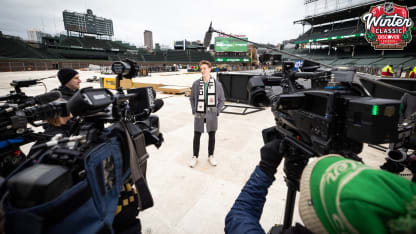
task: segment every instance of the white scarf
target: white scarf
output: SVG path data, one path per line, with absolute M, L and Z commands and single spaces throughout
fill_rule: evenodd
M 204 82 L 203 78 L 200 79 L 199 90 L 198 100 L 197 104 L 197 108 L 196 112 L 199 113 L 206 113 L 207 107 L 216 107 L 216 86 L 215 81 L 211 76 L 210 79 L 208 83 L 207 92 L 207 105 L 205 105 L 205 95 Z

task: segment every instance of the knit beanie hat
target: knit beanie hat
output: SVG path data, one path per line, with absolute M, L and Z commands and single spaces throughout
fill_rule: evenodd
M 63 86 L 71 80 L 78 72 L 70 68 L 62 68 L 64 69 L 60 69 L 57 74 L 58 78 L 62 85 Z
M 404 178 L 386 171 L 371 168 L 359 162 L 347 159 L 337 155 L 329 155 L 315 160 L 306 167 L 301 177 L 299 208 L 301 217 L 306 227 L 314 233 L 409 233 L 415 233 L 416 227 L 416 185 Z

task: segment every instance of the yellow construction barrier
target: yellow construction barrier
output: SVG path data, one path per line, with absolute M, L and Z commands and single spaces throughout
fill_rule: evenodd
M 111 89 L 116 89 L 116 79 L 114 78 L 102 78 L 102 80 L 101 87 Z M 133 83 L 132 79 L 122 79 L 120 82 L 120 87 L 122 87 L 124 89 L 129 89 L 133 88 Z

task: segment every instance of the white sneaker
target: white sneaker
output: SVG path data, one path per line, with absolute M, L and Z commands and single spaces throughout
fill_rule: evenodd
M 189 166 L 192 168 L 193 168 L 197 165 L 198 159 L 196 156 L 193 156 L 190 162 Z
M 217 164 L 217 162 L 213 155 L 209 156 L 208 159 L 209 163 L 213 166 L 216 166 Z

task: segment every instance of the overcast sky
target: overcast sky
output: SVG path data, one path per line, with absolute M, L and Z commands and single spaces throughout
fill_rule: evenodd
M 259 0 L 255 1 L 217 0 L 202 1 L 180 0 L 167 1 L 157 0 L 142 1 L 127 0 L 110 1 L 96 0 L 72 0 L 68 1 L 50 0 L 2 0 L 0 10 L 0 29 L 3 33 L 18 36 L 27 39 L 27 30 L 35 28 L 51 34 L 64 32 L 62 12 L 64 10 L 83 12 L 90 8 L 96 16 L 113 19 L 114 33 L 114 39 L 122 40 L 139 46 L 144 44 L 143 33 L 145 29 L 153 32 L 153 43 L 158 43 L 172 47 L 174 40 L 202 40 L 211 20 L 214 28 L 230 33 L 247 35 L 249 39 L 258 42 L 275 44 L 287 39 L 292 39 L 298 36 L 302 31 L 302 25 L 294 25 L 293 21 L 301 19 L 304 15 L 304 0 Z

